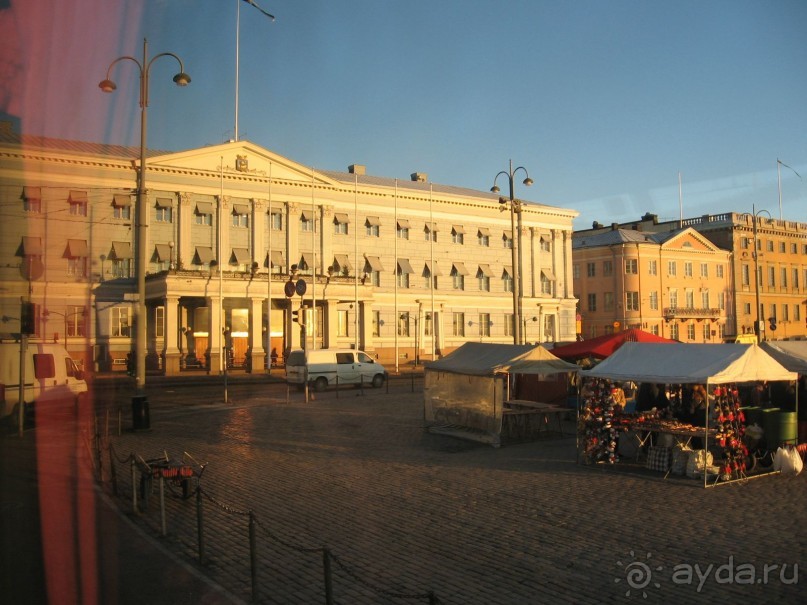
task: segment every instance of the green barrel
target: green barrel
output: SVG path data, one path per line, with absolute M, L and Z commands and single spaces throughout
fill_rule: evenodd
M 777 408 L 763 410 L 763 423 L 764 435 L 769 450 L 770 449 L 777 447 L 783 443 L 795 443 L 797 439 L 797 417 L 796 412 L 788 411 L 783 411 Z

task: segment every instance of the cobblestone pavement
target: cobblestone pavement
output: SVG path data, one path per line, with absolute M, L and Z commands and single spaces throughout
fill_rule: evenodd
M 150 431 L 126 432 L 111 439 L 114 456 L 179 457 L 185 452 L 208 464 L 201 479 L 204 511 L 205 574 L 248 602 L 253 595 L 250 571 L 249 510 L 254 518 L 258 557 L 255 600 L 262 603 L 324 603 L 323 546 L 333 552 L 333 599 L 340 604 L 427 602 L 429 590 L 444 604 L 691 602 L 714 603 L 786 603 L 804 599 L 805 477 L 771 476 L 705 490 L 698 481 L 637 470 L 575 464 L 575 439 L 555 437 L 497 449 L 423 431 L 422 393 L 374 391 L 325 392 L 306 404 L 296 392 L 288 402 L 277 388 L 228 404 L 172 405 L 153 396 Z M 173 489 L 167 499 L 167 546 L 192 563 L 198 558 L 196 500 L 182 500 Z M 161 529 L 156 497 L 147 510 L 137 521 L 156 535 Z M 121 508 L 130 506 L 131 483 L 126 468 L 117 464 Z

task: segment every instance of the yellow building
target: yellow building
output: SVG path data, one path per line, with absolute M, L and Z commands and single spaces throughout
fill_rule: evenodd
M 730 255 L 728 282 L 730 289 L 726 297 L 726 319 L 724 334 L 726 341 L 755 334 L 755 323 L 761 339 L 803 338 L 807 333 L 807 223 L 774 219 L 764 210 L 758 210 L 756 214 L 731 212 L 672 221 L 659 221 L 657 216 L 648 213 L 636 221 L 608 226 L 597 224 L 591 229 L 575 232 L 575 240 L 621 229 L 643 234 L 662 234 L 688 227 L 695 230 Z
M 657 335 L 686 342 L 723 342 L 726 334 L 732 290 L 730 266 L 731 255 L 691 228 L 668 232 L 655 233 L 616 228 L 583 235 L 577 234 L 573 242 L 573 265 L 574 287 L 580 301 L 581 337 L 589 338 L 629 328 L 639 328 Z
M 148 152 L 146 254 L 147 368 L 171 374 L 196 366 L 215 373 L 224 367 L 225 350 L 232 367 L 264 370 L 267 357 L 282 359 L 284 352 L 297 347 L 353 347 L 366 350 L 390 367 L 444 355 L 468 340 L 513 343 L 513 233 L 510 206 L 491 193 L 432 183 L 420 172 L 407 181 L 368 175 L 363 166 L 354 165 L 344 172 L 311 169 L 246 140 L 179 152 Z M 139 148 L 18 136 L 6 127 L 0 131 L 0 203 L 3 209 L 0 280 L 4 334 L 19 333 L 20 301 L 29 297 L 39 306 L 37 331 L 42 338 L 59 339 L 88 368 L 123 370 L 132 347 L 136 306 L 134 225 Z M 521 207 L 521 302 L 527 341 L 552 342 L 574 340 L 576 299 L 572 289 L 571 247 L 573 211 L 524 201 Z

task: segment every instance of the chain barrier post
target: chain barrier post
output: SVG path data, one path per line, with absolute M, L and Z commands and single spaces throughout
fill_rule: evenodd
M 132 494 L 132 508 L 134 514 L 139 514 L 137 498 L 137 492 L 136 469 L 135 467 L 136 463 L 134 457 L 131 457 L 130 466 L 131 472 Z
M 333 597 L 332 576 L 331 563 L 330 558 L 331 556 L 329 548 L 322 548 L 323 556 L 323 565 L 325 588 L 326 605 L 334 605 Z
M 164 495 L 164 484 L 165 480 L 161 472 L 160 474 L 159 483 L 160 509 L 161 513 L 161 534 L 164 538 L 167 534 L 166 523 L 165 500 Z
M 197 529 L 198 551 L 198 557 L 200 565 L 204 563 L 204 532 L 203 513 L 202 490 L 201 486 L 197 485 L 197 500 L 196 505 L 197 511 Z
M 336 381 L 335 379 L 336 389 L 336 398 L 339 399 L 339 377 L 337 372 Z
M 259 595 L 259 588 L 257 570 L 257 555 L 256 532 L 256 526 L 254 513 L 251 509 L 249 512 L 249 533 L 250 555 L 250 564 L 252 588 L 252 601 L 257 603 Z
M 364 375 L 360 373 L 360 381 L 359 385 L 360 389 L 360 395 L 362 396 L 365 394 L 364 391 L 363 379 Z
M 117 476 L 115 462 L 113 458 L 113 450 L 110 443 L 110 445 L 108 449 L 109 455 L 110 473 L 110 477 L 112 485 L 113 494 L 116 498 L 118 495 L 118 491 Z

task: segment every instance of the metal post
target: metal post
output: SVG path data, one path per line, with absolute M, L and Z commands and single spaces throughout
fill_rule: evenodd
M 137 499 L 137 490 L 136 467 L 136 463 L 134 457 L 132 457 L 130 463 L 131 476 L 132 492 L 132 509 L 134 514 L 139 514 Z
M 325 588 L 326 605 L 333 605 L 334 601 L 333 598 L 332 575 L 330 556 L 330 550 L 327 548 L 323 548 L 323 565 Z
M 161 534 L 163 537 L 167 535 L 166 522 L 165 504 L 164 491 L 164 482 L 165 480 L 161 472 L 159 480 L 160 513 L 161 515 Z
M 197 529 L 198 551 L 198 559 L 200 564 L 204 564 L 204 527 L 203 514 L 202 487 L 197 485 L 197 499 L 196 503 L 197 513 Z
M 249 533 L 250 555 L 250 562 L 252 589 L 252 598 L 253 602 L 257 602 L 259 594 L 259 588 L 257 570 L 257 553 L 255 521 L 254 511 L 249 510 Z

